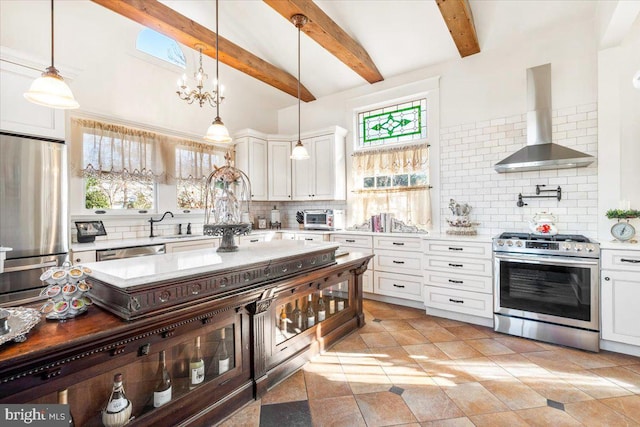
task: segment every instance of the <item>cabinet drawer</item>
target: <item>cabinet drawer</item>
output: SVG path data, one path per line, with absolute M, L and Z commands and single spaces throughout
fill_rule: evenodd
M 376 250 L 374 260 L 374 269 L 377 271 L 385 271 L 405 274 L 422 275 L 421 266 L 421 254 L 413 252 L 406 252 L 382 250 Z
M 640 272 L 640 251 L 609 250 L 603 250 L 601 256 L 601 261 L 602 269 L 609 269 Z
M 422 301 L 422 280 L 417 277 L 399 274 L 380 272 L 376 271 L 374 274 L 375 288 L 375 293 L 377 294 L 390 296 L 419 301 Z
M 482 257 L 491 258 L 492 252 L 491 243 L 466 242 L 452 241 L 424 240 L 424 252 L 429 255 L 475 257 Z
M 261 235 L 256 235 L 240 236 L 239 241 L 240 244 L 254 243 L 261 242 L 265 241 L 265 235 L 263 234 Z
M 421 251 L 421 239 L 417 237 L 415 238 L 395 237 L 385 237 L 375 236 L 373 240 L 375 250 L 376 249 L 387 249 L 397 251 Z
M 363 286 L 363 292 L 373 293 L 374 292 L 373 279 L 373 274 L 375 274 L 371 271 L 367 270 L 362 276 Z
M 423 263 L 425 269 L 429 271 L 438 271 L 452 273 L 473 274 L 487 276 L 491 277 L 492 273 L 492 263 L 491 259 L 478 259 L 468 258 L 470 259 L 460 258 L 442 257 L 425 255 Z
M 464 291 L 455 289 L 451 289 L 432 286 L 425 286 L 425 306 L 445 310 L 488 318 L 493 318 L 493 301 L 492 295 Z
M 72 255 L 73 264 L 79 264 L 92 262 L 96 262 L 96 251 L 80 251 L 78 252 L 74 251 Z
M 331 240 L 339 243 L 343 246 L 357 247 L 366 248 L 372 248 L 372 236 L 347 235 L 341 234 L 336 235 L 331 235 Z
M 217 239 L 216 241 L 206 240 L 207 241 L 184 242 L 167 244 L 165 245 L 167 253 L 173 253 L 189 251 L 203 249 L 210 249 L 216 247 Z
M 284 240 L 296 240 L 296 234 L 292 232 L 282 232 L 281 235 L 281 239 Z
M 480 292 L 489 294 L 493 294 L 493 281 L 491 276 L 477 276 L 454 273 L 448 273 L 427 271 L 425 274 L 425 284 L 432 286 L 446 287 L 446 288 Z

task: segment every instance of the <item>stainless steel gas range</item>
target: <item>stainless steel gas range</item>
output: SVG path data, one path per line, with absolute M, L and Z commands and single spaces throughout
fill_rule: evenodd
M 599 244 L 582 235 L 569 235 L 541 236 L 522 233 L 504 233 L 493 239 L 494 263 L 494 329 L 500 332 L 593 351 L 599 351 Z

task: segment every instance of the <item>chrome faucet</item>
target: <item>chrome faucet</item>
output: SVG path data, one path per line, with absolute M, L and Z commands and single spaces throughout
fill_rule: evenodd
M 168 211 L 167 210 L 159 220 L 155 220 L 152 218 L 151 217 L 148 221 L 150 224 L 150 238 L 157 237 L 155 236 L 154 235 L 154 229 L 153 227 L 154 223 L 160 222 L 164 220 L 167 214 L 168 214 L 173 218 L 174 216 L 172 212 Z

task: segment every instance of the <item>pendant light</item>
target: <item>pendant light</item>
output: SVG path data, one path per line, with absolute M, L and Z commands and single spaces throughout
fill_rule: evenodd
M 24 93 L 24 97 L 31 102 L 43 106 L 60 109 L 74 109 L 79 108 L 79 104 L 75 99 L 70 89 L 54 65 L 54 1 L 51 0 L 51 66 L 46 69 L 31 85 L 28 91 Z
M 291 17 L 291 22 L 295 25 L 298 30 L 298 81 L 297 85 L 298 111 L 298 140 L 291 154 L 290 158 L 294 160 L 304 160 L 310 158 L 309 154 L 301 141 L 300 134 L 301 125 L 300 118 L 301 116 L 300 109 L 301 102 L 300 85 L 300 35 L 301 29 L 308 21 L 307 17 L 301 14 L 296 14 Z
M 219 114 L 220 102 L 220 92 L 218 89 L 215 94 L 216 98 L 216 116 L 213 122 L 209 127 L 204 138 L 207 141 L 217 143 L 230 143 L 232 140 L 227 129 L 221 119 Z M 216 82 L 220 82 L 219 75 L 219 34 L 218 23 L 219 19 L 218 6 L 218 0 L 216 0 L 216 75 Z

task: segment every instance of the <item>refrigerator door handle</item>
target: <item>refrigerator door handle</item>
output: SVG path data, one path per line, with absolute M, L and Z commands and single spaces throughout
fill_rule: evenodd
M 12 267 L 5 267 L 4 271 L 8 273 L 9 272 L 25 271 L 40 268 L 53 267 L 57 266 L 57 262 L 55 261 L 49 261 L 51 262 L 47 262 L 39 264 L 22 266 Z

